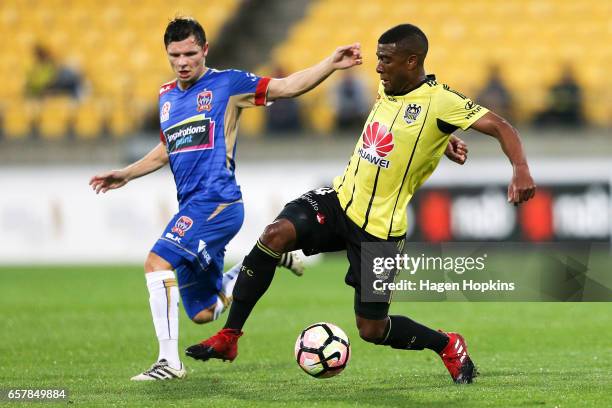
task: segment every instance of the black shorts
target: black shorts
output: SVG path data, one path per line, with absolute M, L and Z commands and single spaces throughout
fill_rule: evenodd
M 296 249 L 301 249 L 305 255 L 346 250 L 349 266 L 344 282 L 355 289 L 354 308 L 356 315 L 367 319 L 380 320 L 387 317 L 390 303 L 390 295 L 386 296 L 386 301 L 363 302 L 361 290 L 361 275 L 362 257 L 361 244 L 365 242 L 393 242 L 398 244 L 401 240 L 401 245 L 392 245 L 402 247 L 404 237 L 393 237 L 388 240 L 378 238 L 368 233 L 350 220 L 346 215 L 340 204 L 336 192 L 331 188 L 325 187 L 310 191 L 286 205 L 277 218 L 289 220 L 295 227 L 297 235 Z

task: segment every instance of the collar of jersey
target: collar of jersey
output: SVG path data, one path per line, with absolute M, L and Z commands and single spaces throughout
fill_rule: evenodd
M 206 77 L 207 77 L 212 70 L 211 68 L 207 67 L 206 66 L 206 70 L 200 77 L 192 86 L 185 90 L 181 89 L 178 83 L 178 78 L 176 88 L 179 92 L 184 93 L 188 92 L 189 91 L 193 88 L 201 81 Z
M 413 88 L 403 94 L 397 95 L 387 95 L 383 88 L 383 90 L 384 94 L 389 98 L 401 98 L 418 89 L 423 85 L 428 82 L 436 79 L 435 74 L 427 74 L 425 78 Z

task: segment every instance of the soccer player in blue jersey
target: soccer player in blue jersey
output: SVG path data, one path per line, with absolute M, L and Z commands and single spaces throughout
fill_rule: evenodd
M 142 159 L 122 169 L 95 175 L 89 182 L 97 194 L 122 187 L 133 179 L 149 174 L 169 163 L 177 186 L 179 209 L 149 253 L 145 263 L 145 273 L 154 325 L 159 342 L 159 358 L 151 368 L 131 379 L 139 381 L 181 378 L 187 373 L 178 355 L 178 301 L 179 291 L 186 312 L 192 321 L 202 324 L 214 320 L 229 304 L 233 287 L 240 265 L 223 275 L 223 260 L 226 246 L 239 230 L 243 222 L 244 213 L 241 192 L 234 175 L 238 117 L 242 109 L 254 106 L 263 106 L 277 99 L 296 97 L 314 88 L 336 70 L 349 68 L 362 63 L 359 44 L 339 47 L 327 58 L 316 65 L 280 79 L 267 78 L 236 70 L 216 70 L 205 66 L 208 45 L 203 28 L 195 19 L 177 17 L 168 24 L 164 37 L 168 59 L 177 78 L 161 87 L 159 101 L 161 129 L 161 142 Z M 291 264 L 294 259 L 285 256 L 285 265 L 299 273 L 299 268 Z

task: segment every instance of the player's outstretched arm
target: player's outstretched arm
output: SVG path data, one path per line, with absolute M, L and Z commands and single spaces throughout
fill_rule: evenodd
M 340 70 L 350 68 L 356 65 L 362 64 L 361 48 L 359 43 L 338 47 L 333 54 L 317 64 L 309 68 L 299 71 L 284 78 L 274 79 L 271 80 L 268 87 L 267 100 L 270 101 L 283 98 L 292 98 L 303 94 L 314 88 L 327 78 L 336 70 Z
M 492 112 L 488 112 L 470 127 L 480 132 L 495 137 L 499 141 L 503 151 L 509 159 L 513 167 L 513 174 L 512 179 L 508 187 L 508 201 L 517 204 L 527 201 L 535 195 L 536 186 L 532 177 L 531 178 L 529 167 L 523 149 L 520 137 L 517 130 L 504 119 Z
M 445 153 L 446 157 L 450 160 L 461 165 L 462 165 L 466 162 L 468 155 L 468 151 L 467 144 L 460 138 L 453 134 L 451 134 L 448 144 L 446 148 Z
M 122 169 L 114 170 L 96 175 L 90 179 L 89 184 L 96 193 L 105 193 L 109 190 L 116 189 L 124 186 L 131 180 L 143 176 L 159 169 L 168 163 L 168 155 L 164 143 L 160 143 L 141 159 Z

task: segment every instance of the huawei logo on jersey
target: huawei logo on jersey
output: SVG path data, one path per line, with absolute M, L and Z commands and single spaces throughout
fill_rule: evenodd
M 374 122 L 368 124 L 362 136 L 363 143 L 362 148 L 359 149 L 359 155 L 364 159 L 375 165 L 384 168 L 388 168 L 390 164 L 389 160 L 383 159 L 394 149 L 393 138 L 393 134 L 387 131 L 387 127 L 385 125 L 378 122 Z
M 385 157 L 394 147 L 392 133 L 387 133 L 387 130 L 386 126 L 377 122 L 369 123 L 362 137 L 363 139 L 363 149 L 368 150 L 372 150 L 372 153 L 376 153 L 380 157 Z

